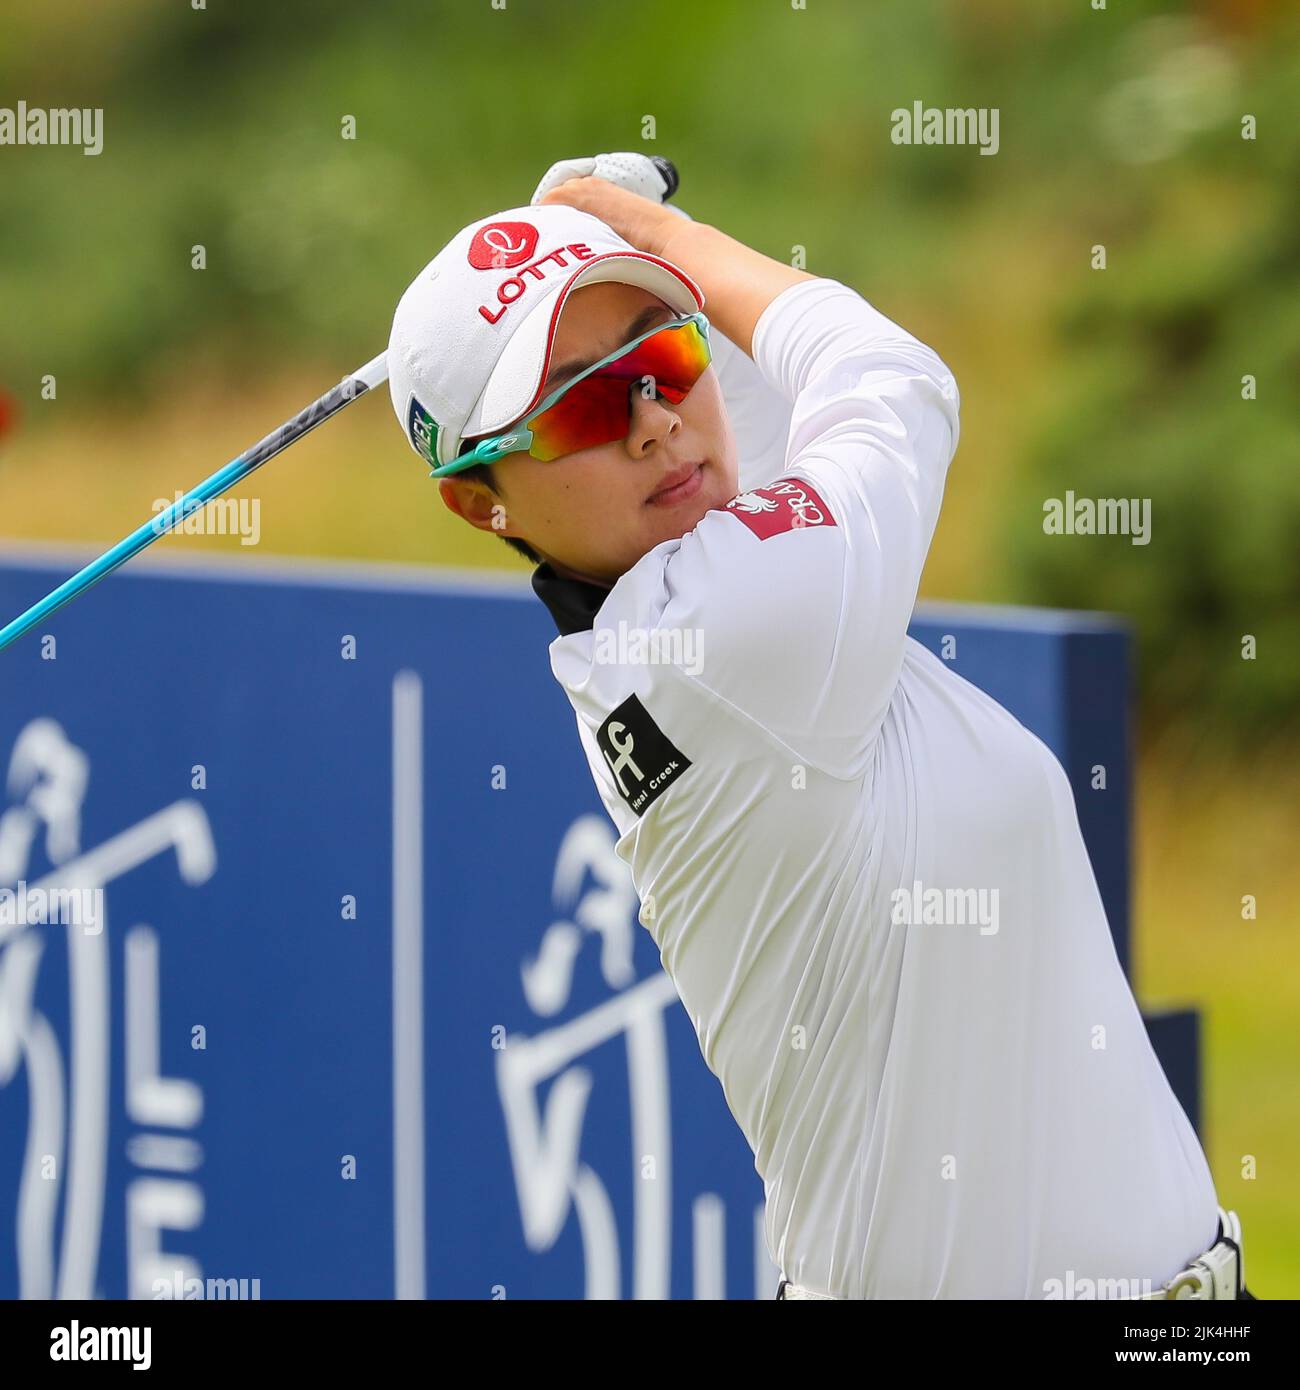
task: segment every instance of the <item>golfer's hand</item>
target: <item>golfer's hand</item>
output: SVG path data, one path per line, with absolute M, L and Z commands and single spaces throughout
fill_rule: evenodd
M 565 180 L 534 200 L 541 204 L 564 204 L 596 216 L 637 249 L 650 254 L 661 255 L 668 236 L 682 225 L 680 218 L 660 203 L 595 176 L 582 176 Z
M 553 164 L 539 182 L 531 199 L 532 204 L 538 203 L 546 193 L 567 180 L 591 176 L 603 179 L 623 189 L 662 204 L 672 197 L 678 186 L 678 175 L 674 166 L 664 158 L 635 151 L 563 159 Z

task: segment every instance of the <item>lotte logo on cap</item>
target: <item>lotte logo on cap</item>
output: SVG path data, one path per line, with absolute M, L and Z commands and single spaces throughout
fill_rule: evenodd
M 531 259 L 536 249 L 539 232 L 534 225 L 523 222 L 495 222 L 482 227 L 475 235 L 468 250 L 468 261 L 473 268 L 483 270 L 513 268 Z

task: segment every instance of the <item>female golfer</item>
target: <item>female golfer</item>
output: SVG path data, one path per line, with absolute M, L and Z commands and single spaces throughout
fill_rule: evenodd
M 958 433 L 958 389 L 945 363 L 846 284 L 793 269 L 615 182 L 589 175 L 561 181 L 536 202 L 465 227 L 410 287 L 396 313 L 388 358 L 394 407 L 412 445 L 432 466 L 447 505 L 472 525 L 503 536 L 538 562 L 533 585 L 556 619 L 551 665 L 576 710 L 579 735 L 653 936 L 765 1183 L 767 1239 L 787 1298 L 1240 1297 L 1236 1216 L 1220 1212 L 1203 1152 L 1160 1067 L 1117 959 L 1064 772 L 1045 745 L 906 634 Z M 734 408 L 710 362 L 724 353 L 752 409 L 782 423 L 751 452 L 741 491 Z M 749 468 L 770 445 L 777 460 L 761 480 Z

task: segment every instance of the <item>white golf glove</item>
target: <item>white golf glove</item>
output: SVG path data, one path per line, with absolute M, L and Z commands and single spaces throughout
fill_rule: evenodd
M 545 194 L 569 179 L 584 177 L 599 177 L 629 191 L 667 206 L 679 215 L 690 218 L 683 210 L 666 201 L 675 191 L 677 186 L 676 171 L 664 159 L 635 152 L 623 152 L 562 160 L 552 165 L 538 185 L 530 202 L 536 205 Z

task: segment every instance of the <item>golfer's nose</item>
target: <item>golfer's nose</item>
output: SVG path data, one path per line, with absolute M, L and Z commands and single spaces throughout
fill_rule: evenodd
M 626 441 L 627 452 L 635 459 L 643 458 L 670 439 L 682 428 L 681 418 L 670 404 L 640 385 L 634 385 L 631 389 L 630 425 Z

